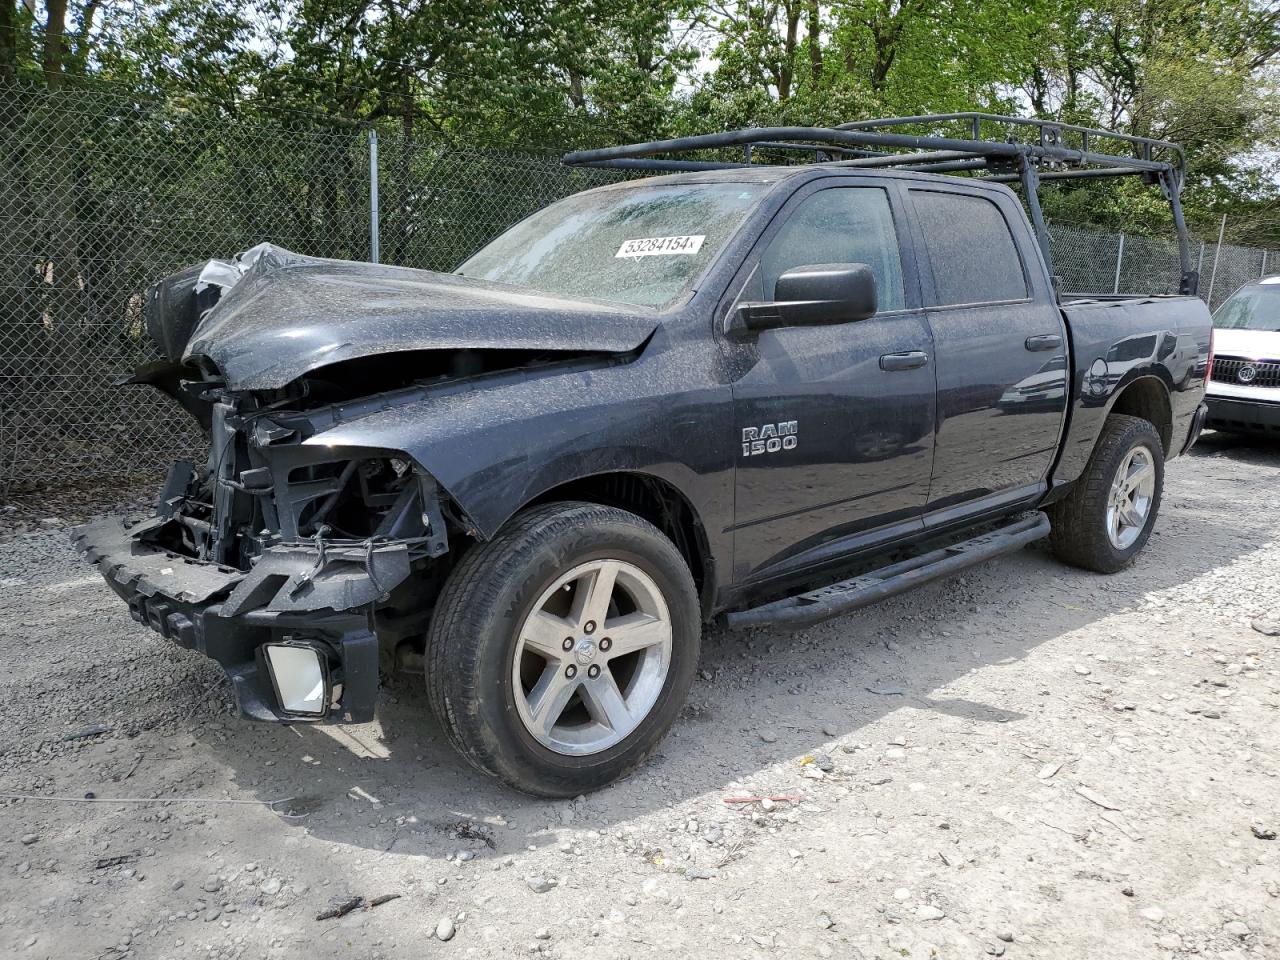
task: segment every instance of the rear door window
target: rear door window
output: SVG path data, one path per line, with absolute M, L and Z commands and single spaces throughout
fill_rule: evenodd
M 997 205 L 985 197 L 947 192 L 912 189 L 910 193 L 928 253 L 933 275 L 937 306 L 996 302 L 1023 299 L 1029 295 L 1023 264 L 1008 224 Z

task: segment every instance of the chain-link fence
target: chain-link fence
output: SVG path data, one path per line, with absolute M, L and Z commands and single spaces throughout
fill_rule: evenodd
M 306 254 L 357 260 L 370 258 L 371 233 L 370 130 L 292 122 L 230 122 L 185 109 L 97 90 L 0 90 L 0 491 L 16 482 L 64 483 L 156 472 L 177 454 L 200 449 L 200 436 L 187 416 L 152 388 L 115 388 L 116 378 L 156 355 L 143 327 L 140 296 L 150 282 L 191 264 L 237 253 L 265 240 Z M 393 131 L 378 138 L 381 260 L 446 271 L 515 221 L 558 197 L 619 178 L 607 171 L 567 169 L 552 155 L 454 146 Z
M 515 221 L 558 197 L 620 178 L 617 172 L 565 168 L 554 153 L 514 152 L 414 137 L 399 129 L 378 131 L 378 162 L 371 163 L 372 131 L 304 118 L 234 122 L 176 104 L 158 103 L 96 89 L 0 90 L 0 490 L 24 481 L 57 485 L 154 473 L 176 455 L 199 451 L 201 440 L 185 414 L 151 388 L 114 388 L 116 378 L 155 356 L 141 320 L 141 293 L 153 280 L 209 257 L 226 257 L 266 240 L 306 254 L 367 260 L 376 234 L 381 261 L 446 271 Z M 1144 237 L 1120 237 L 1056 225 L 1051 228 L 1056 269 L 1066 291 L 1175 292 L 1178 279 L 1176 245 Z M 1238 286 L 1280 261 L 1257 249 L 1197 244 L 1204 295 L 1216 306 Z M 377 217 L 371 199 L 370 171 L 378 175 Z
M 1061 277 L 1064 292 L 1117 293 L 1177 293 L 1181 274 L 1177 243 L 1172 240 L 1139 235 L 1102 233 L 1052 223 L 1049 228 L 1054 270 Z M 1280 252 L 1194 240 L 1192 246 L 1192 260 L 1201 277 L 1199 293 L 1215 310 L 1240 286 L 1269 274 L 1280 274 Z
M 381 262 L 448 272 L 509 226 L 555 200 L 586 189 L 623 179 L 624 175 L 614 171 L 566 167 L 560 163 L 560 153 L 533 153 L 445 143 L 437 139 L 417 139 L 403 135 L 400 131 L 378 133 L 379 198 L 377 223 Z
M 362 258 L 368 255 L 368 169 L 358 133 L 218 124 L 181 109 L 94 91 L 0 91 L 0 485 L 24 480 L 71 481 L 84 476 L 110 477 L 154 470 L 176 451 L 197 448 L 200 440 L 189 419 L 153 389 L 113 388 L 116 376 L 155 356 L 142 322 L 140 294 L 151 281 L 212 255 L 231 254 L 262 237 L 319 255 Z

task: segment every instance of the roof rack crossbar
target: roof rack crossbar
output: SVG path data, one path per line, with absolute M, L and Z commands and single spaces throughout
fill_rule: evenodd
M 844 161 L 837 161 L 834 165 L 849 167 L 871 168 L 922 164 L 946 161 L 979 159 L 976 155 L 967 151 L 928 151 L 905 154 L 881 154 L 877 156 Z
M 1145 174 L 1150 172 L 1146 169 L 1132 166 L 1116 166 L 1100 168 L 1089 168 L 1055 171 L 1042 171 L 1039 176 L 1039 180 L 1059 180 L 1082 179 Z M 992 174 L 982 179 L 986 181 L 997 182 L 1011 182 L 1019 180 L 1019 174 Z
M 589 166 L 598 168 L 677 173 L 686 172 L 698 172 L 745 168 L 760 169 L 770 165 L 747 162 L 722 162 L 643 158 L 629 158 L 621 157 L 594 161 L 588 164 L 572 164 L 580 166 Z
M 763 141 L 751 143 L 752 149 L 791 150 L 810 153 L 819 152 L 854 157 L 871 157 L 889 155 L 882 151 L 862 149 L 827 144 L 819 145 L 811 143 L 788 142 L 782 141 Z
M 855 121 L 837 125 L 836 129 L 868 129 L 917 124 L 933 124 L 964 120 L 971 121 L 973 139 L 981 139 L 981 123 L 985 121 L 992 124 L 1038 127 L 1043 137 L 1048 131 L 1068 132 L 1080 135 L 1083 139 L 1081 149 L 1088 151 L 1088 138 L 1092 137 L 1129 143 L 1143 146 L 1147 160 L 1152 149 L 1168 150 L 1178 155 L 1179 161 L 1177 165 L 1181 168 L 1183 155 L 1181 146 L 1173 142 L 1062 122 L 1022 117 L 1015 117 L 979 112 L 960 112 L 945 114 L 937 114 Z
M 659 173 L 675 173 L 702 172 L 732 169 L 760 169 L 770 165 L 760 163 L 695 161 L 654 158 L 618 158 L 591 162 L 590 167 L 609 169 L 635 170 Z M 987 162 L 981 159 L 957 159 L 944 162 L 930 162 L 920 161 L 899 168 L 911 172 L 930 172 L 975 171 L 988 169 Z M 821 165 L 838 167 L 855 165 L 854 161 L 839 161 Z
M 900 169 L 911 172 L 943 173 L 990 170 L 989 165 L 985 159 L 958 159 L 949 161 L 924 163 L 901 167 Z

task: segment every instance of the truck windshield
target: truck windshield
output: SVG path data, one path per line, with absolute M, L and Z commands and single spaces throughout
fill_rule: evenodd
M 1213 317 L 1213 325 L 1217 328 L 1280 332 L 1280 282 L 1271 281 L 1247 286 L 1237 291 L 1220 307 Z
M 557 202 L 511 228 L 461 265 L 456 272 L 461 275 L 523 286 L 558 295 L 590 297 L 622 303 L 655 306 L 667 304 L 689 289 L 766 188 L 762 185 L 745 183 L 716 183 L 643 186 L 575 195 Z

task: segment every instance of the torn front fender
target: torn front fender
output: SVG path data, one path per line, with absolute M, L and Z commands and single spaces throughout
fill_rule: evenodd
M 139 366 L 132 375 L 118 380 L 116 385 L 150 385 L 170 397 L 195 418 L 207 434 L 211 430 L 213 403 L 201 398 L 192 386 L 207 388 L 208 384 L 200 381 L 199 374 L 186 365 L 165 360 L 150 362 Z
M 730 389 L 727 385 L 679 386 L 700 381 L 693 371 L 672 370 L 670 356 L 658 359 L 669 343 L 662 327 L 639 359 L 631 363 L 530 377 L 512 375 L 501 382 L 434 395 L 338 423 L 305 440 L 304 446 L 341 448 L 359 446 L 401 450 L 427 471 L 473 524 L 475 535 L 490 538 L 516 511 L 557 486 L 596 475 L 621 472 L 648 475 L 672 484 L 689 502 L 698 516 L 722 516 L 720 505 L 732 502 L 733 442 Z M 718 523 L 707 534 L 717 542 L 728 535 Z

